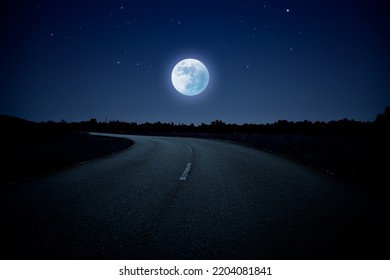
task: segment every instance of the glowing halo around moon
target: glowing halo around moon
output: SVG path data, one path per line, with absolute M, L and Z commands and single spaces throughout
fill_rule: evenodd
M 194 96 L 204 91 L 208 84 L 209 80 L 209 74 L 208 70 L 204 64 L 200 61 L 196 59 L 189 58 L 181 61 L 176 64 L 172 71 L 171 77 L 172 83 L 175 89 L 180 93 L 184 95 L 190 96 Z

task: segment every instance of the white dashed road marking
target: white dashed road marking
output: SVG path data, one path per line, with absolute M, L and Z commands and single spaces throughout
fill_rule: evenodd
M 186 180 L 189 172 L 191 168 L 192 163 L 187 163 L 187 165 L 183 173 L 180 178 L 180 180 Z

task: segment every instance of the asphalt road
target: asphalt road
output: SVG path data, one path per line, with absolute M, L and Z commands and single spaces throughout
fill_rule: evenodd
M 376 202 L 362 191 L 330 175 L 277 156 L 244 146 L 225 142 L 201 139 L 162 137 L 126 136 L 134 140 L 136 144 L 129 149 L 49 175 L 9 185 L 1 191 L 1 259 L 379 259 L 389 259 L 385 212 Z

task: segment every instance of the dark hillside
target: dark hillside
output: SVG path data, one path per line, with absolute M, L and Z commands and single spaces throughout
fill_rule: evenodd
M 67 130 L 59 125 L 53 126 L 47 126 L 8 116 L 1 115 L 0 118 L 0 126 L 2 133 L 0 144 L 1 157 L 3 169 L 0 184 L 4 184 L 30 176 L 36 175 L 52 171 L 69 166 L 115 152 L 132 145 L 132 141 L 122 138 L 116 138 L 90 135 L 84 132 Z

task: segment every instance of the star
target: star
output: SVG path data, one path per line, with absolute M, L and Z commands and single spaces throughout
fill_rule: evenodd
M 286 12 L 289 13 L 290 11 L 290 9 L 286 9 Z
M 122 6 L 119 8 L 122 10 L 125 8 Z
M 117 64 L 120 64 L 120 61 L 118 59 Z
M 53 37 L 55 35 L 52 33 L 50 33 L 50 36 Z
M 293 48 L 289 47 L 291 48 L 288 50 L 293 51 Z

